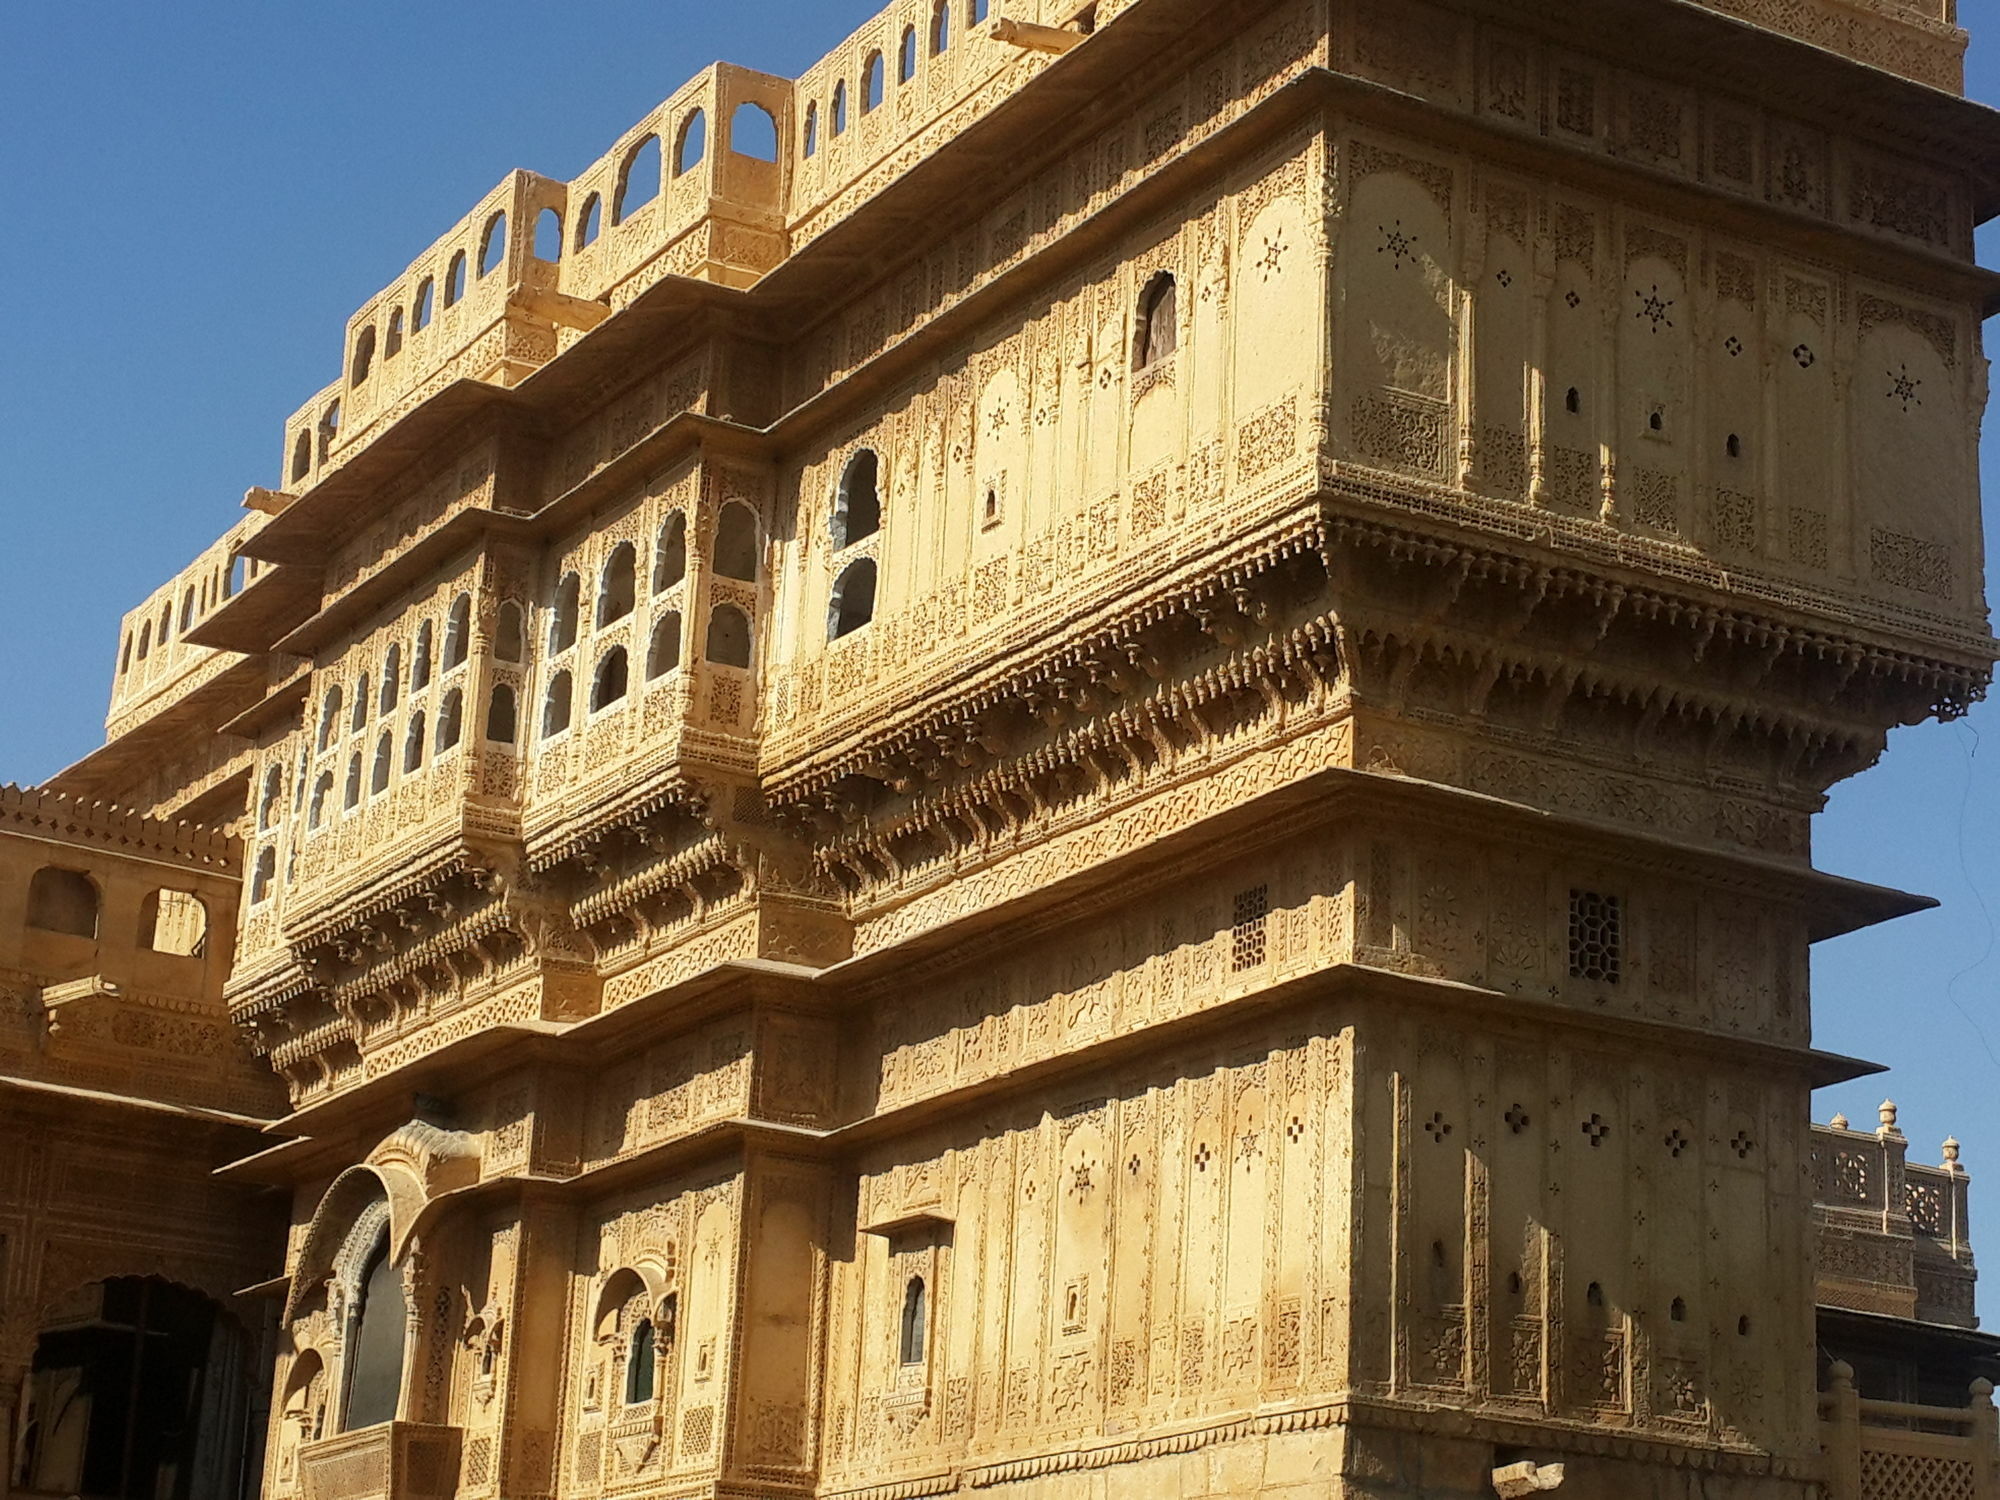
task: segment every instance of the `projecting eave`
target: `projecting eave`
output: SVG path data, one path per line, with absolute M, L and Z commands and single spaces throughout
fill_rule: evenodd
M 243 657 L 217 675 L 101 745 L 47 779 L 45 787 L 98 800 L 111 800 L 153 771 L 160 762 L 164 748 L 182 738 L 226 720 L 257 699 L 266 677 L 266 666 L 260 657 Z

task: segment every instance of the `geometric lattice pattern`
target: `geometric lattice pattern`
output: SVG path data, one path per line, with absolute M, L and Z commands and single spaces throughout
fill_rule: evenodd
M 1569 973 L 1572 978 L 1615 984 L 1619 980 L 1622 962 L 1621 947 L 1622 937 L 1621 906 L 1620 897 L 1573 889 L 1570 894 L 1569 939 Z
M 1975 1489 L 1975 1467 L 1971 1461 L 1923 1455 L 1893 1453 L 1864 1449 L 1861 1455 L 1860 1494 L 1863 1500 L 1973 1500 Z
M 1233 971 L 1241 971 L 1257 967 L 1265 961 L 1267 948 L 1268 885 L 1260 885 L 1237 893 L 1234 900 L 1231 952 L 1231 967 Z

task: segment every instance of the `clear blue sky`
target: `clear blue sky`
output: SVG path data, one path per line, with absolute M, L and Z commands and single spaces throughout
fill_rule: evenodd
M 344 318 L 514 166 L 571 176 L 692 73 L 716 58 L 795 75 L 864 17 L 873 0 L 603 0 L 280 4 L 267 0 L 60 0 L 11 7 L 0 57 L 0 174 L 10 215 L 0 260 L 8 307 L 0 375 L 0 780 L 39 781 L 98 742 L 119 616 L 235 520 L 245 486 L 278 482 L 283 417 L 337 374 Z M 1931 1162 L 1945 1133 L 1957 1133 L 1974 1174 L 1994 1173 L 1974 1197 L 1980 1224 L 2000 1226 L 2000 942 L 2000 708 L 1983 707 L 1962 723 L 1898 731 L 1882 765 L 1838 790 L 1816 833 L 1821 867 L 1938 896 L 1944 908 L 1819 947 L 1813 970 L 1820 1045 L 1891 1064 L 1894 1075 L 1826 1092 L 1815 1116 L 1843 1108 L 1861 1125 L 1886 1091 L 1899 1099 L 1915 1156 Z M 2000 18 L 1965 7 L 1991 34 L 1973 48 L 1972 93 L 2000 102 Z M 1987 490 L 2000 494 L 2000 447 L 1988 442 Z M 1986 235 L 1986 260 L 2000 264 L 2000 236 Z M 1984 1245 L 2000 1269 L 2000 1227 Z

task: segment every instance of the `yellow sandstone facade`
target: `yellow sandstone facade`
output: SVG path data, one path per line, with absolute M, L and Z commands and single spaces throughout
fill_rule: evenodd
M 1900 1133 L 1811 1127 L 1809 1089 L 1868 1069 L 1812 1047 L 1808 945 L 1924 904 L 1812 868 L 1810 816 L 1901 725 L 1962 713 L 1989 681 L 1975 449 L 1987 388 L 1972 227 L 2000 208 L 2000 121 L 1966 100 L 1951 0 L 1513 0 L 898 0 L 797 81 L 716 65 L 569 183 L 516 172 L 349 320 L 340 375 L 285 425 L 280 486 L 126 621 L 105 744 L 46 791 L 226 830 L 227 1011 L 290 1094 L 216 1189 L 289 1202 L 289 1237 L 261 1272 L 272 1337 L 265 1497 L 917 1497 L 981 1490 L 1000 1500 L 1524 1494 L 1741 1497 L 2000 1495 L 1985 1341 L 1973 1334 L 1963 1168 L 1906 1165 Z

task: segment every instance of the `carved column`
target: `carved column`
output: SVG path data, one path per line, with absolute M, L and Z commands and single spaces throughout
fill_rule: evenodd
M 1598 240 L 1599 272 L 1594 279 L 1594 292 L 1598 299 L 1601 331 L 1595 352 L 1598 370 L 1598 409 L 1590 414 L 1600 454 L 1601 519 L 1608 524 L 1620 523 L 1617 483 L 1617 469 L 1621 445 L 1619 439 L 1619 344 L 1624 311 L 1620 300 L 1624 279 L 1622 222 L 1613 220 Z
M 1469 487 L 1479 464 L 1477 365 L 1477 302 L 1475 291 L 1482 279 L 1488 244 L 1483 196 L 1473 202 L 1464 227 L 1457 287 L 1454 291 L 1459 344 L 1456 363 L 1458 422 L 1457 484 L 1461 488 Z

